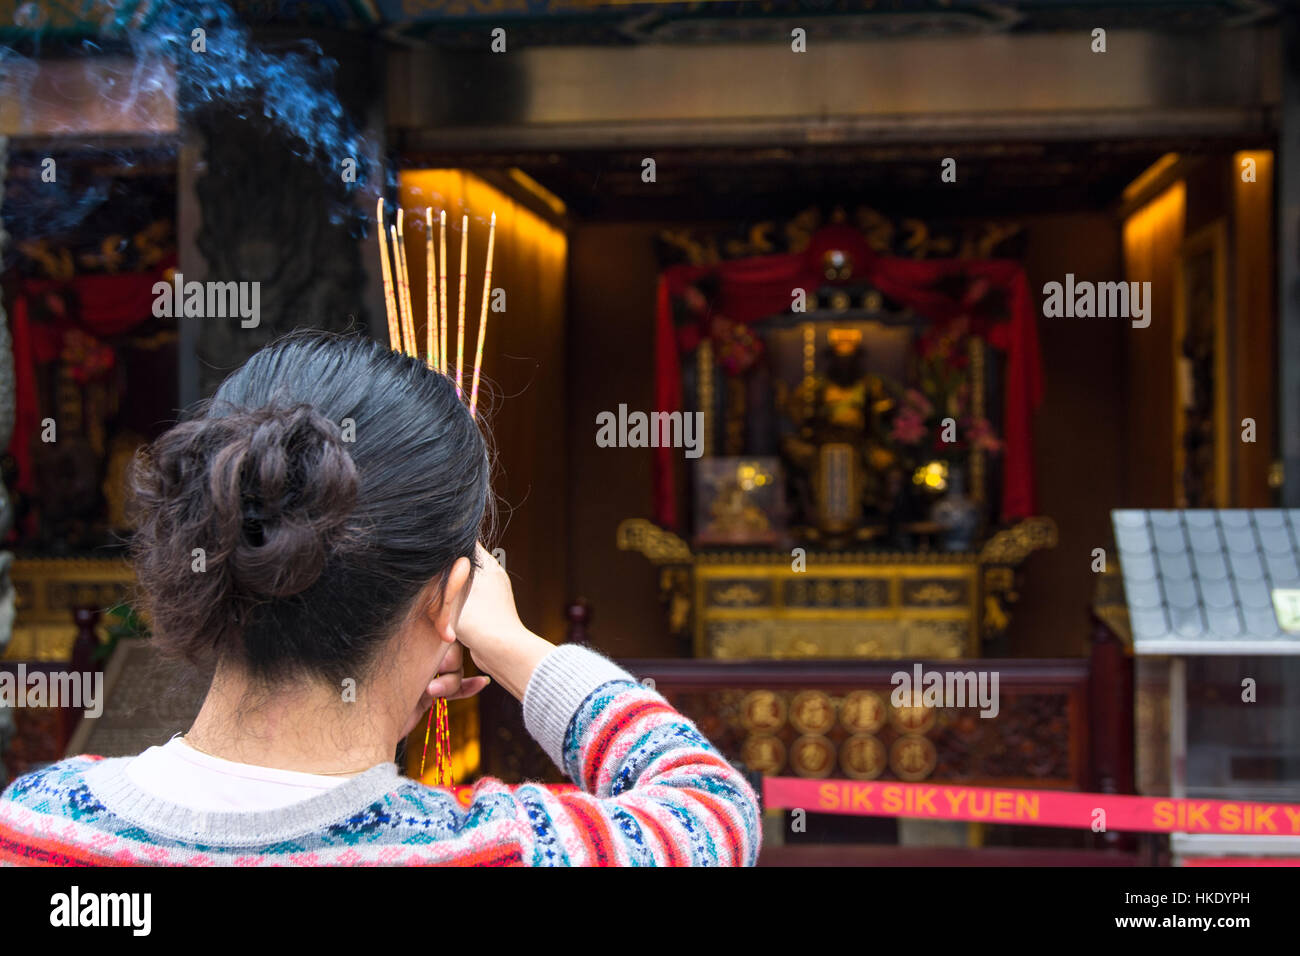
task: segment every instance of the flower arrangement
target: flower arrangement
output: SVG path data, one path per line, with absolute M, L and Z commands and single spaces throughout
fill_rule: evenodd
M 938 463 L 950 466 L 963 464 L 973 450 L 996 455 L 1003 446 L 987 418 L 975 414 L 971 406 L 971 389 L 968 346 L 969 324 L 967 318 L 960 319 L 930 327 L 919 339 L 917 352 L 915 386 L 904 389 L 895 407 L 888 431 L 888 439 L 899 459 L 915 469 Z

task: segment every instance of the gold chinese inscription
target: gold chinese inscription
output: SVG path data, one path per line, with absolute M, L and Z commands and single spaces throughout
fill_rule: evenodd
M 936 716 L 935 709 L 923 706 L 907 706 L 894 708 L 890 715 L 895 729 L 904 734 L 922 734 L 929 730 L 935 722 Z
M 746 738 L 741 747 L 741 759 L 747 767 L 756 772 L 771 774 L 779 772 L 785 764 L 785 746 L 777 737 L 766 734 L 755 734 Z
M 772 733 L 784 725 L 786 718 L 786 704 L 775 692 L 764 690 L 755 690 L 746 695 L 740 706 L 740 719 L 743 726 L 752 733 Z
M 925 779 L 932 773 L 937 763 L 937 752 L 933 743 L 927 738 L 913 734 L 906 734 L 895 740 L 890 753 L 890 769 L 903 781 L 917 781 Z
M 869 608 L 884 608 L 889 606 L 889 583 L 887 578 L 799 578 L 784 581 L 782 592 L 784 604 L 789 607 L 838 607 L 864 609 Z
M 823 692 L 815 690 L 801 691 L 794 697 L 790 709 L 790 722 L 800 733 L 817 735 L 824 734 L 832 728 L 835 722 L 835 711 L 831 699 Z
M 888 715 L 886 706 L 881 696 L 873 691 L 859 691 L 850 692 L 843 700 L 840 707 L 839 719 L 844 728 L 854 734 L 873 734 L 884 726 Z
M 927 737 L 941 722 L 940 708 L 921 706 L 894 707 L 888 691 L 877 689 L 849 689 L 842 695 L 813 687 L 788 691 L 761 688 L 746 691 L 737 688 L 726 707 L 729 725 L 743 731 L 736 743 L 744 764 L 762 774 L 790 773 L 803 778 L 821 779 L 836 777 L 865 781 L 891 777 L 905 781 L 919 781 L 932 777 L 938 765 L 937 744 Z
M 840 749 L 840 764 L 845 774 L 851 778 L 861 780 L 875 779 L 882 773 L 887 764 L 885 747 L 878 738 L 867 734 L 855 734 L 843 742 Z
M 835 765 L 835 747 L 826 737 L 806 735 L 797 738 L 791 746 L 790 757 L 791 766 L 798 775 L 805 777 L 819 778 L 829 776 Z

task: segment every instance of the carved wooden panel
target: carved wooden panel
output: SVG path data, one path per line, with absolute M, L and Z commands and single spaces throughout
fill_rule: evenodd
M 894 707 L 890 702 L 890 685 L 847 690 L 739 688 L 691 691 L 660 688 L 672 704 L 692 719 L 725 756 L 763 774 L 864 780 L 943 781 L 1069 787 L 1075 783 L 1071 718 L 1072 703 L 1068 691 L 1002 693 L 998 715 L 987 719 L 972 709 Z
M 649 681 L 734 763 L 763 774 L 825 779 L 941 781 L 980 785 L 1088 789 L 1090 768 L 1089 666 L 1087 661 L 975 660 L 925 664 L 926 670 L 996 670 L 1000 678 L 997 716 L 980 717 L 978 708 L 895 707 L 890 699 L 897 664 L 883 661 L 810 661 L 641 660 L 621 662 L 638 678 Z M 494 685 L 481 695 L 483 772 L 512 781 L 560 777 L 522 727 L 518 703 Z

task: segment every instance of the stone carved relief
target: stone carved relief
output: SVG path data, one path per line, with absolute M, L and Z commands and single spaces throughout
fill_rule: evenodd
M 330 183 L 317 166 L 269 144 L 267 131 L 256 123 L 225 114 L 203 117 L 197 125 L 204 139 L 204 171 L 195 184 L 203 221 L 196 242 L 207 264 L 206 281 L 260 282 L 258 325 L 245 328 L 238 317 L 201 319 L 198 331 L 200 394 L 210 396 L 228 373 L 265 345 L 293 328 L 310 327 L 339 332 L 367 328 L 362 306 L 364 279 L 359 235 L 353 235 L 354 215 L 341 179 Z

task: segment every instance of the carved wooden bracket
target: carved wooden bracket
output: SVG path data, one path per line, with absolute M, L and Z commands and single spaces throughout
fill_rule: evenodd
M 1054 521 L 1047 517 L 1031 517 L 992 536 L 980 552 L 980 562 L 983 567 L 984 602 L 981 633 L 986 642 L 1004 634 L 1010 622 L 1010 609 L 1019 599 L 1019 579 L 1018 566 L 1035 550 L 1053 548 L 1058 544 L 1058 530 Z
M 694 556 L 686 542 L 674 533 L 663 529 L 646 519 L 632 518 L 621 521 L 617 530 L 617 545 L 620 550 L 638 551 L 655 564 L 693 563 Z

